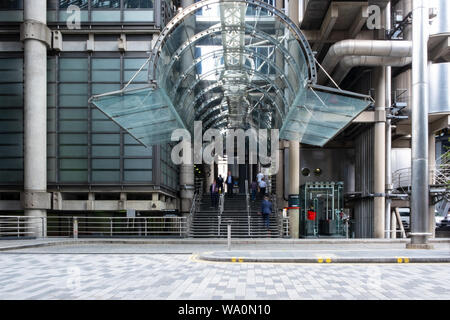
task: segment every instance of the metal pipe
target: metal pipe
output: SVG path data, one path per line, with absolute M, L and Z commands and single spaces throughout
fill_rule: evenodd
M 428 152 L 428 106 L 429 102 L 428 81 L 428 49 L 429 25 L 428 21 L 429 17 L 428 4 L 426 0 L 413 0 L 413 30 L 412 34 L 413 40 L 412 83 L 412 92 L 413 98 L 411 111 L 412 119 L 412 177 L 411 206 L 411 243 L 406 246 L 409 248 L 430 247 L 427 245 L 429 233 L 428 231 L 429 189 Z
M 392 167 L 391 160 L 392 138 L 391 119 L 387 117 L 386 122 L 386 143 L 385 166 L 385 170 L 386 178 L 385 176 L 386 188 L 385 186 L 387 197 L 385 203 L 385 228 L 386 232 L 385 237 L 387 238 L 391 238 L 391 232 L 390 234 L 391 226 L 391 201 L 390 195 L 392 191 Z M 385 104 L 386 108 L 390 108 L 392 103 L 391 101 L 392 83 L 392 70 L 390 65 L 385 68 L 386 77 L 385 81 Z M 390 30 L 391 26 L 391 5 L 392 4 L 388 3 L 385 10 L 385 24 L 386 30 Z
M 383 195 L 385 192 L 385 177 L 386 173 L 385 166 L 386 151 L 385 147 L 386 139 L 385 113 L 386 93 L 386 77 L 385 68 L 381 67 L 377 67 L 375 75 L 376 87 L 375 112 L 379 114 L 378 120 L 374 126 L 374 195 L 374 214 L 373 221 L 374 225 L 373 234 L 374 238 L 384 238 L 385 232 L 385 198 Z
M 25 193 L 45 193 L 47 188 L 47 46 L 43 41 L 26 37 L 24 41 L 24 148 L 24 189 Z M 46 0 L 24 0 L 24 22 L 32 21 L 46 25 Z M 25 216 L 46 217 L 46 210 L 25 208 Z M 42 226 L 38 223 L 33 233 L 37 237 L 41 236 L 45 230 L 41 230 Z
M 343 40 L 331 46 L 322 63 L 322 67 L 330 74 L 340 62 L 344 56 L 372 56 L 397 58 L 410 57 L 412 54 L 412 45 L 411 41 L 398 41 L 376 40 Z M 322 71 L 318 75 L 318 83 L 324 83 L 327 78 L 326 74 Z
M 338 83 L 341 83 L 353 67 L 363 66 L 374 67 L 380 66 L 385 66 L 402 67 L 411 63 L 412 59 L 409 57 L 388 57 L 366 56 L 347 56 L 342 58 L 333 75 L 333 80 Z

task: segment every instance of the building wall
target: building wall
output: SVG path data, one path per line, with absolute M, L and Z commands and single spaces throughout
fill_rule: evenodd
M 61 29 L 63 41 L 60 50 L 48 50 L 47 86 L 48 116 L 47 126 L 48 192 L 54 192 L 53 202 L 68 200 L 73 201 L 82 201 L 102 199 L 101 195 L 88 195 L 91 191 L 117 193 L 117 202 L 109 208 L 126 209 L 118 200 L 127 200 L 127 194 L 118 194 L 124 191 L 143 193 L 153 191 L 163 192 L 164 196 L 142 197 L 131 194 L 128 200 L 154 200 L 171 203 L 165 207 L 176 208 L 175 198 L 178 187 L 178 168 L 170 162 L 170 146 L 154 146 L 147 148 L 142 145 L 99 111 L 88 99 L 93 95 L 121 89 L 147 60 L 154 40 L 160 29 L 158 23 L 166 21 L 173 13 L 167 0 L 111 0 L 105 1 L 83 0 L 48 0 L 48 25 L 51 30 Z M 6 21 L 4 28 L 9 32 L 0 37 L 0 191 L 21 192 L 23 187 L 23 51 L 19 36 L 19 27 L 23 17 L 23 1 L 9 1 L 0 1 L 0 21 Z M 67 7 L 72 4 L 81 7 L 81 30 L 67 31 Z M 128 88 L 147 84 L 147 69 L 146 66 Z M 20 209 L 20 203 L 11 206 L 0 206 L 0 210 L 11 208 Z M 76 197 L 57 193 L 67 191 L 78 192 Z M 17 195 L 0 197 L 0 199 L 17 200 Z M 119 40 L 123 36 L 125 40 L 125 47 L 121 49 Z M 77 209 L 86 208 L 84 204 L 72 204 Z M 148 203 L 137 207 L 151 210 Z M 56 209 L 69 208 L 60 202 Z M 162 17 L 155 13 L 158 8 L 163 12 Z M 158 205 L 156 209 L 163 209 L 165 205 Z

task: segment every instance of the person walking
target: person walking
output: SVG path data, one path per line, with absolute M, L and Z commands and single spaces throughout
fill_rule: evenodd
M 222 176 L 221 175 L 220 173 L 219 176 L 217 180 L 219 191 L 222 195 L 224 192 L 224 180 Z
M 251 184 L 251 200 L 254 201 L 256 200 L 256 194 L 258 186 L 258 184 L 254 179 Z
M 268 196 L 264 196 L 264 198 L 262 202 L 261 203 L 261 212 L 264 223 L 265 228 L 268 230 L 270 236 L 270 229 L 269 231 L 270 225 L 270 215 L 272 212 L 272 204 L 269 200 L 269 198 Z
M 210 187 L 211 199 L 211 207 L 217 208 L 218 206 L 218 185 L 215 179 L 214 180 Z
M 226 179 L 227 186 L 227 190 L 229 197 L 232 197 L 233 193 L 233 190 L 234 180 L 232 176 L 231 171 L 228 171 L 228 175 Z
M 257 177 L 257 181 L 258 183 L 264 178 L 264 174 L 261 172 L 259 172 L 256 177 Z
M 266 193 L 266 189 L 267 185 L 264 179 L 264 178 L 263 176 L 259 183 L 260 195 L 262 199 L 264 197 Z

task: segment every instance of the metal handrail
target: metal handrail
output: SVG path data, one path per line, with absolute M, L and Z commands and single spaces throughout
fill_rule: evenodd
M 250 208 L 250 196 L 249 191 L 248 180 L 245 180 L 245 185 L 246 201 L 246 205 L 248 224 L 248 236 L 251 236 L 251 225 Z
M 450 164 L 444 163 L 446 164 L 437 164 L 429 166 L 429 170 L 431 178 L 431 185 L 438 186 L 443 186 L 450 187 Z M 394 185 L 394 189 L 401 189 L 403 190 L 411 188 L 411 176 L 412 174 L 410 166 L 409 168 L 403 168 L 393 172 L 393 176 L 392 180 Z
M 219 197 L 219 201 L 218 216 L 218 234 L 219 238 L 221 234 L 221 228 L 222 216 L 224 209 L 224 204 L 225 198 L 224 193 L 221 193 Z
M 85 217 L 67 216 L 49 216 L 45 217 L 37 216 L 0 216 L 0 237 L 15 237 L 20 238 L 33 236 L 34 237 L 69 237 L 77 235 L 90 236 L 108 236 L 112 237 L 125 235 L 142 237 L 147 236 L 171 236 L 182 237 L 187 234 L 188 226 L 188 222 L 187 217 L 168 216 L 162 217 L 107 217 L 89 216 Z

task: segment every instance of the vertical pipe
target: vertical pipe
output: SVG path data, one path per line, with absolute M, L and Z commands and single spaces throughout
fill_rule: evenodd
M 413 0 L 413 14 L 412 31 L 413 43 L 412 66 L 412 91 L 413 99 L 411 111 L 412 117 L 412 180 L 411 203 L 411 243 L 406 245 L 409 248 L 430 248 L 427 244 L 428 238 L 429 183 L 428 160 L 428 105 L 429 101 L 428 92 L 428 45 L 429 30 L 428 15 L 428 1 L 424 0 Z
M 391 119 L 386 119 L 386 146 L 385 163 L 386 165 L 385 170 L 386 178 L 385 176 L 386 187 L 385 187 L 387 196 L 385 203 L 385 231 L 386 229 L 385 237 L 390 239 L 391 219 L 391 200 L 390 196 L 392 189 L 391 149 L 392 144 L 391 129 Z M 392 71 L 390 66 L 386 66 L 385 69 L 386 76 L 385 103 L 386 108 L 390 108 L 392 103 L 391 102 Z M 385 14 L 385 24 L 386 30 L 391 30 L 391 6 L 390 2 L 386 5 Z
M 429 180 L 429 184 L 432 185 L 435 183 L 435 173 L 440 169 L 436 167 L 436 154 L 435 133 L 430 131 L 429 136 L 428 155 L 430 171 Z M 430 203 L 428 213 L 428 226 L 429 228 L 428 232 L 431 233 L 430 237 L 435 238 L 435 205 Z
M 47 188 L 47 47 L 45 43 L 39 40 L 29 38 L 24 40 L 24 149 L 24 193 L 45 193 Z M 24 21 L 32 20 L 46 25 L 46 0 L 24 0 Z M 27 204 L 25 211 L 26 216 L 46 217 L 46 210 L 42 209 L 29 209 Z M 37 237 L 41 235 L 44 231 L 41 224 L 37 224 L 36 228 L 33 233 Z
M 378 67 L 375 74 L 376 78 L 376 89 L 375 106 L 376 120 L 374 134 L 374 195 L 374 210 L 373 221 L 374 225 L 373 234 L 373 238 L 384 238 L 385 218 L 385 199 L 384 195 L 385 191 L 385 177 L 386 173 L 385 166 L 385 157 L 386 151 L 385 147 L 386 139 L 385 113 L 386 93 L 386 73 L 384 67 Z

